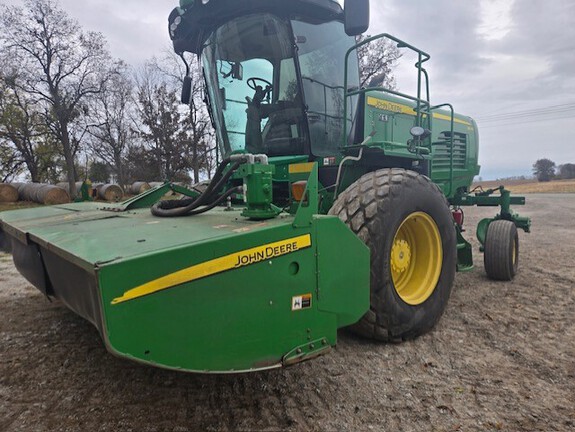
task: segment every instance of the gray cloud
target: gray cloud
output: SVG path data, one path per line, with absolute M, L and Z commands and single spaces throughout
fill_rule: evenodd
M 114 56 L 122 59 L 131 64 L 139 64 L 154 55 L 159 54 L 161 50 L 170 45 L 167 28 L 167 19 L 171 10 L 179 4 L 178 0 L 164 0 L 159 2 L 151 0 L 124 0 L 120 2 L 112 0 L 59 0 L 59 4 L 69 15 L 78 20 L 85 30 L 96 31 L 103 33 L 109 43 L 110 50 Z M 7 0 L 6 4 L 22 6 L 22 1 L 13 0 Z
M 484 67 L 479 51 L 480 45 L 475 32 L 479 24 L 479 2 L 455 2 L 451 0 L 419 1 L 411 1 L 391 0 L 383 2 L 372 2 L 374 10 L 374 18 L 372 22 L 372 30 L 376 30 L 391 33 L 404 40 L 411 41 L 419 48 L 431 54 L 435 71 L 451 79 L 479 70 Z
M 575 102 L 575 3 L 571 0 L 515 0 L 509 15 L 510 21 L 498 38 L 486 38 L 482 33 L 481 5 L 487 1 L 462 1 L 388 0 L 374 3 L 371 33 L 384 32 L 392 33 L 429 52 L 432 56 L 429 67 L 433 103 L 452 102 L 458 111 L 478 117 L 481 137 L 480 159 L 485 177 L 502 177 L 508 175 L 529 174 L 531 166 L 536 159 L 547 156 L 558 163 L 575 162 L 575 147 L 571 143 L 570 129 L 575 125 L 575 112 L 525 118 L 495 122 L 480 121 L 482 116 L 507 113 L 523 110 L 535 110 L 558 104 Z M 396 73 L 414 73 L 399 67 Z M 501 5 L 511 0 L 498 0 Z M 571 118 L 558 118 L 569 114 Z
M 575 162 L 575 148 L 570 131 L 575 124 L 575 118 L 554 119 L 549 116 L 525 121 L 481 122 L 483 116 L 545 107 L 575 101 L 575 2 L 571 0 L 515 0 L 509 15 L 509 22 L 497 23 L 497 15 L 491 15 L 493 29 L 500 38 L 485 38 L 482 8 L 489 1 L 502 7 L 514 0 L 486 0 L 464 1 L 442 0 L 372 0 L 372 23 L 370 33 L 388 32 L 415 45 L 431 54 L 428 70 L 431 76 L 432 103 L 452 102 L 458 111 L 478 118 L 481 136 L 480 161 L 484 169 L 484 177 L 501 177 L 506 175 L 529 174 L 531 166 L 536 159 L 547 156 L 558 163 Z M 126 0 L 119 2 L 112 0 L 60 0 L 60 5 L 86 29 L 102 32 L 108 40 L 113 55 L 133 64 L 141 63 L 170 45 L 166 27 L 169 11 L 178 4 L 178 0 Z M 413 68 L 398 67 L 396 73 L 401 89 L 409 92 L 414 75 Z M 21 4 L 21 0 L 4 0 L 9 4 Z M 406 63 L 413 64 L 413 60 L 406 56 Z

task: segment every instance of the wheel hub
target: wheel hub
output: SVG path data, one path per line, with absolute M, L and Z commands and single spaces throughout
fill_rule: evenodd
M 411 259 L 411 250 L 409 244 L 404 240 L 398 240 L 396 239 L 393 245 L 391 253 L 391 264 L 393 271 L 397 273 L 401 273 L 405 271 L 409 266 Z
M 442 266 L 443 256 L 440 232 L 434 220 L 429 214 L 422 212 L 414 212 L 406 217 L 398 228 L 393 241 L 390 256 L 391 275 L 396 292 L 405 303 L 413 306 L 421 304 L 427 300 L 433 293 L 438 282 Z

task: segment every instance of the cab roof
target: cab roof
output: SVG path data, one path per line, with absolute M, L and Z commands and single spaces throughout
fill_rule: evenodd
M 205 3 L 199 0 L 192 1 L 188 0 L 182 2 L 183 7 L 176 7 L 169 16 L 169 33 L 176 53 L 190 52 L 196 54 L 200 54 L 202 46 L 211 33 L 224 23 L 241 16 L 258 13 L 271 13 L 275 15 L 301 19 L 308 22 L 317 23 L 336 20 L 343 20 L 343 9 L 337 1 L 333 0 L 210 0 Z

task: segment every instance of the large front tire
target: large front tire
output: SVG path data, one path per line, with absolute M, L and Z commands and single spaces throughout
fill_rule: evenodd
M 428 177 L 403 169 L 381 169 L 363 176 L 340 194 L 329 213 L 336 215 L 354 231 L 371 250 L 371 309 L 351 328 L 361 335 L 379 340 L 398 342 L 416 337 L 430 330 L 437 322 L 445 310 L 450 295 L 456 268 L 456 234 L 453 219 L 444 195 Z

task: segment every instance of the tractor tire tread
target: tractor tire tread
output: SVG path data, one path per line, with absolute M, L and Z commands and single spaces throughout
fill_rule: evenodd
M 495 220 L 489 224 L 487 231 L 484 248 L 484 266 L 487 274 L 490 279 L 504 281 L 509 281 L 513 279 L 517 270 L 519 251 L 517 228 L 513 222 L 506 220 Z M 515 243 L 516 257 L 514 262 L 512 257 L 513 251 L 513 243 Z
M 437 185 L 428 178 L 413 171 L 397 168 L 377 170 L 364 175 L 355 183 L 339 195 L 329 214 L 338 216 L 341 221 L 348 225 L 357 236 L 368 245 L 383 242 L 381 226 L 381 221 L 388 221 L 391 217 L 390 213 L 394 201 L 399 199 L 411 189 L 427 190 L 432 189 L 440 195 L 447 210 L 449 205 L 445 197 Z M 375 310 L 373 305 L 383 301 L 383 288 L 372 290 L 370 310 L 365 314 L 359 322 L 351 326 L 351 330 L 364 337 L 387 342 L 398 343 L 415 338 L 427 330 L 401 331 L 385 327 L 382 322 L 393 323 L 395 317 Z M 381 278 L 376 274 L 377 270 L 372 264 L 370 272 L 371 281 Z M 372 254 L 383 253 L 382 248 L 370 248 Z M 377 256 L 372 256 L 372 261 L 379 261 L 383 257 Z M 430 323 L 430 328 L 436 323 Z

